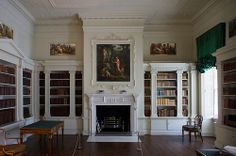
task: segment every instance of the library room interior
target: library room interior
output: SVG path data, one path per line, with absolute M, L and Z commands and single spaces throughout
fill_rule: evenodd
M 236 16 L 235 12 L 236 0 L 119 0 L 76 0 L 72 1 L 54 0 L 0 0 L 0 156 L 85 156 L 174 156 L 236 156 Z

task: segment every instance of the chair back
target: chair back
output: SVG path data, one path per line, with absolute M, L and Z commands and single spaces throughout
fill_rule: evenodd
M 201 115 L 196 115 L 194 119 L 194 126 L 198 127 L 200 131 L 202 128 L 203 116 Z

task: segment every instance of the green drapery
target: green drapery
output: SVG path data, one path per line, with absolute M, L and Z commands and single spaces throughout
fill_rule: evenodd
M 211 54 L 214 52 L 219 48 L 223 47 L 225 44 L 225 23 L 219 23 L 219 24 L 209 30 L 200 36 L 196 39 L 197 45 L 197 68 L 199 72 L 204 73 L 205 71 L 206 70 L 215 66 L 216 60 L 216 58 Z

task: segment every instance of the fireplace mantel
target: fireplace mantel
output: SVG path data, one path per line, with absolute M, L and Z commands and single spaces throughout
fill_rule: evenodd
M 96 137 L 96 122 L 97 114 L 96 110 L 98 105 L 111 106 L 121 106 L 123 105 L 130 106 L 130 130 L 132 135 L 136 135 L 137 129 L 137 106 L 138 95 L 130 94 L 126 93 L 120 94 L 114 94 L 101 93 L 97 94 L 87 94 L 87 95 L 89 99 L 89 108 L 88 106 L 89 112 L 89 131 L 90 139 L 92 136 L 92 138 Z

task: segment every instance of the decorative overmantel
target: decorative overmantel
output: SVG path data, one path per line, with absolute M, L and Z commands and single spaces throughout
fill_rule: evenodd
M 90 136 L 95 136 L 96 132 L 96 116 L 97 118 L 96 111 L 96 106 L 100 105 L 109 106 L 130 106 L 130 131 L 133 136 L 137 130 L 137 106 L 138 108 L 137 101 L 139 100 L 137 100 L 139 96 L 138 95 L 123 93 L 125 94 L 108 94 L 102 93 L 100 94 L 87 94 L 87 95 L 89 99 L 89 108 L 88 106 L 89 112 L 89 130 Z

